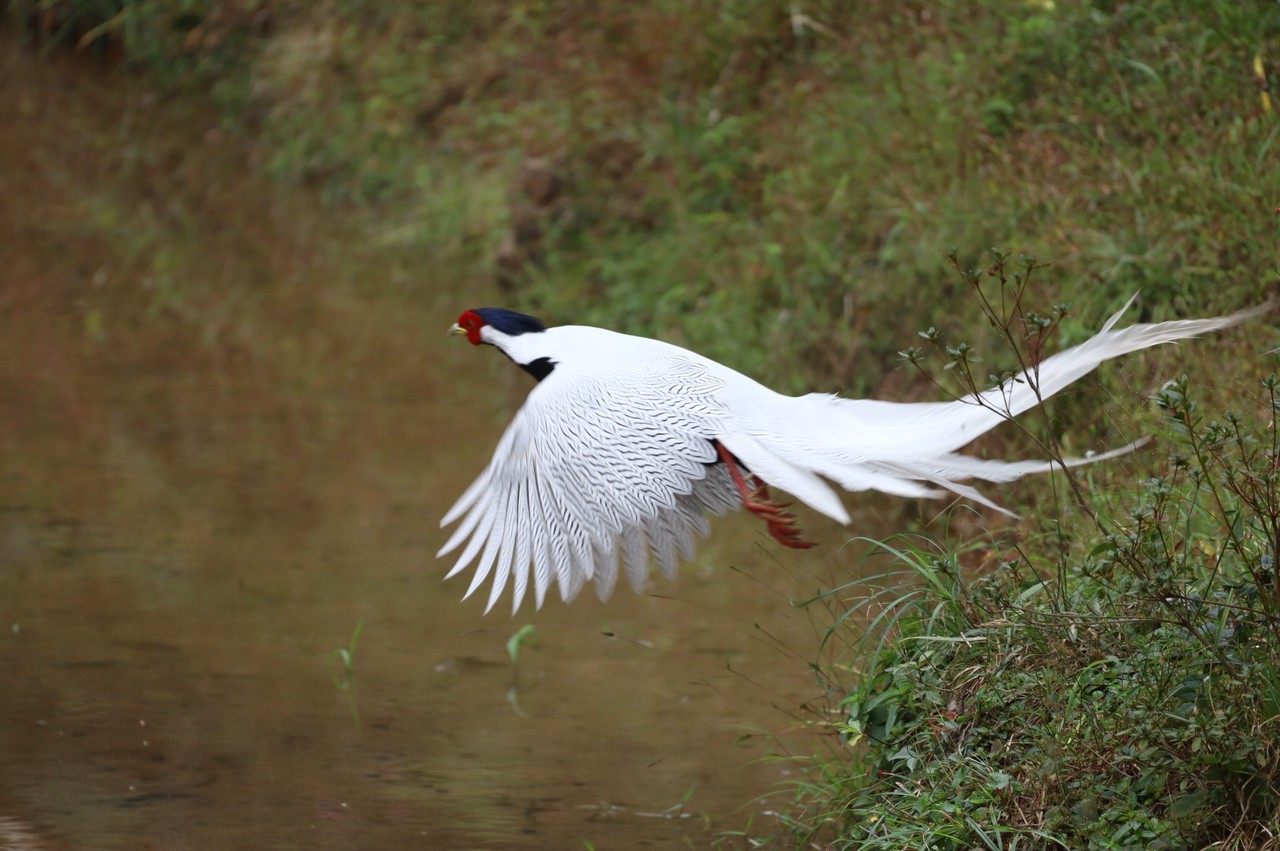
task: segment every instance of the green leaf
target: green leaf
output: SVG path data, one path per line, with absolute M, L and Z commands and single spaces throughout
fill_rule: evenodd
M 517 664 L 520 648 L 527 643 L 533 643 L 537 629 L 532 625 L 526 624 L 514 633 L 507 641 L 507 650 L 510 658 L 513 664 Z
M 1191 814 L 1203 804 L 1208 796 L 1208 792 L 1202 789 L 1181 796 L 1173 800 L 1169 808 L 1169 815 L 1174 818 L 1182 818 Z

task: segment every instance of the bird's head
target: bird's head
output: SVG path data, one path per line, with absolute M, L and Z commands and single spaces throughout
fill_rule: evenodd
M 541 321 L 533 317 L 500 308 L 476 308 L 463 313 L 449 331 L 450 334 L 465 335 L 472 345 L 495 344 L 497 336 L 513 337 L 528 333 L 544 332 L 546 328 Z

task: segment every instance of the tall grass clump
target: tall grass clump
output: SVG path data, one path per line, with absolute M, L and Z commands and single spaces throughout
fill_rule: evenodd
M 1280 471 L 1280 381 L 1273 372 L 1233 399 L 1234 409 L 1208 415 L 1186 374 L 1163 385 L 1154 398 L 1163 420 L 1163 464 L 1134 491 L 1103 492 L 1073 487 L 1037 532 L 960 547 L 923 536 L 901 536 L 878 543 L 878 553 L 898 565 L 884 577 L 832 591 L 826 602 L 860 595 L 840 622 L 865 624 L 856 683 L 839 707 L 840 753 L 819 762 L 789 823 L 796 839 L 835 848 L 888 849 L 1055 848 L 1059 849 L 1280 848 Z M 1010 273 L 1005 254 L 986 271 L 960 273 L 974 287 L 993 326 L 1033 365 L 1044 337 L 1069 315 L 1064 305 L 1037 315 L 1022 308 L 1034 260 Z M 981 385 L 968 346 L 941 346 L 962 389 Z M 1051 436 L 1040 445 L 1060 458 Z M 920 363 L 922 351 L 903 353 Z

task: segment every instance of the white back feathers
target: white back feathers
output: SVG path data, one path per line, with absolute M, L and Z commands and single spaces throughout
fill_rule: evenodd
M 547 329 L 534 318 L 492 307 L 465 312 L 451 330 L 475 344 L 492 344 L 539 380 L 499 443 L 490 464 L 444 517 L 441 525 L 462 521 L 438 554 L 443 556 L 466 544 L 448 576 L 477 563 L 467 597 L 492 576 L 487 612 L 510 583 L 515 612 L 531 586 L 539 608 L 553 580 L 567 602 L 590 580 L 602 600 L 611 595 L 621 566 L 634 590 L 643 588 L 651 559 L 671 578 L 680 558 L 693 559 L 696 536 L 708 534 L 708 517 L 744 505 L 765 519 L 776 539 L 789 546 L 804 546 L 790 516 L 768 498 L 767 481 L 837 521 L 848 524 L 850 518 L 827 479 L 850 491 L 877 490 L 902 496 L 937 498 L 951 492 L 1004 511 L 961 481 L 969 479 L 1004 482 L 1051 469 L 1051 461 L 989 461 L 955 453 L 966 443 L 1071 384 L 1109 358 L 1236 325 L 1271 308 L 1266 305 L 1223 317 L 1113 328 L 1125 309 L 1112 316 L 1096 336 L 983 393 L 951 402 L 909 403 L 843 399 L 829 395 L 783 396 L 716 362 L 667 343 L 578 325 Z M 1130 450 L 1131 446 L 1083 459 L 1066 459 L 1069 466 L 1100 461 Z

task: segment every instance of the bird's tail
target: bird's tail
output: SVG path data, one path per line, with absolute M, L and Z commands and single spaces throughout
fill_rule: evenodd
M 937 497 L 949 491 L 1004 511 L 961 481 L 968 479 L 1004 482 L 1051 469 L 1057 461 L 997 461 L 956 454 L 956 450 L 998 425 L 1045 400 L 1110 359 L 1146 348 L 1228 328 L 1271 310 L 1274 302 L 1218 318 L 1133 325 L 1119 330 L 1113 328 L 1134 299 L 1108 320 L 1098 334 L 1081 344 L 1056 354 L 994 388 L 950 402 L 934 403 L 898 403 L 869 400 L 848 400 L 819 393 L 794 399 L 785 439 L 776 442 L 756 436 L 761 449 L 774 456 L 762 465 L 776 468 L 787 478 L 789 472 L 812 492 L 813 502 L 804 492 L 791 492 L 838 521 L 847 522 L 847 515 L 828 487 L 825 494 L 813 489 L 814 474 L 830 479 L 851 491 L 874 489 L 899 495 Z M 1109 452 L 1064 460 L 1069 467 L 1112 458 L 1145 443 L 1141 441 Z M 753 460 L 739 455 L 749 466 Z

